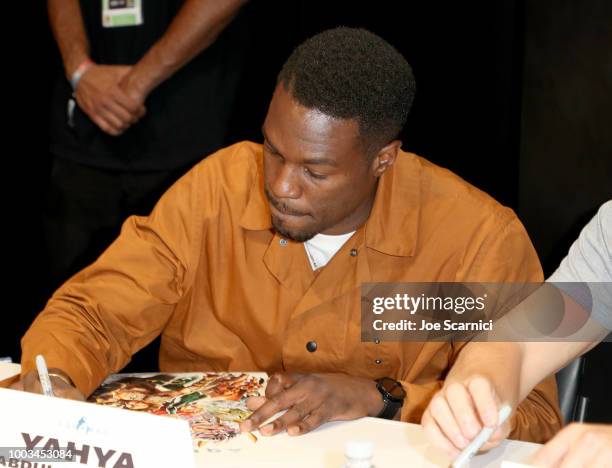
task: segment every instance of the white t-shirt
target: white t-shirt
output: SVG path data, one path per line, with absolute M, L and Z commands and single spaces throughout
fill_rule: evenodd
M 355 232 L 355 231 L 349 233 L 340 235 L 330 235 L 318 234 L 304 243 L 305 250 L 310 263 L 313 270 L 316 270 L 326 265 Z
M 592 316 L 608 329 L 612 331 L 612 200 L 604 203 L 593 218 L 583 229 L 579 237 L 571 246 L 568 254 L 563 260 L 558 268 L 547 281 L 553 283 L 570 282 L 568 283 L 584 282 L 589 288 L 582 288 L 583 294 L 579 292 L 581 288 L 569 285 L 554 284 L 565 291 L 584 307 L 586 303 L 591 306 Z M 577 297 L 576 294 L 586 296 L 591 297 Z

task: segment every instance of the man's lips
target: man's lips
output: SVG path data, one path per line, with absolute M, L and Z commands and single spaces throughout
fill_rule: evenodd
M 308 215 L 308 213 L 303 213 L 299 211 L 293 210 L 289 208 L 274 198 L 267 188 L 264 189 L 266 198 L 268 202 L 270 209 L 275 216 L 282 217 L 302 217 Z
M 271 203 L 270 204 L 270 208 L 274 215 L 281 217 L 301 217 L 306 216 L 306 214 L 298 212 L 292 210 L 288 210 L 286 211 L 278 207 Z

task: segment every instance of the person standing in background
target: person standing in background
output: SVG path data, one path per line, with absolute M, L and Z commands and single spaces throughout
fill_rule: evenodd
M 244 15 L 238 15 L 246 0 L 104 0 L 98 1 L 48 0 L 47 5 L 51 28 L 61 54 L 64 76 L 59 77 L 53 90 L 50 135 L 50 152 L 54 157 L 44 216 L 44 226 L 49 265 L 49 287 L 54 288 L 95 259 L 117 235 L 124 219 L 131 214 L 147 215 L 162 193 L 197 161 L 224 145 L 226 131 L 243 61 L 246 26 Z

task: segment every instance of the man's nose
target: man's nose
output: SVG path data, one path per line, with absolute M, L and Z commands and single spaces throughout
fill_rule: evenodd
M 279 199 L 287 198 L 292 199 L 298 199 L 301 195 L 301 189 L 299 181 L 298 168 L 286 164 L 283 165 L 273 183 L 272 190 L 275 197 Z

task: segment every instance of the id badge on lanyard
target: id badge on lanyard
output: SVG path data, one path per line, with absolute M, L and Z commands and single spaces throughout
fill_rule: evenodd
M 143 23 L 142 8 L 142 0 L 102 0 L 102 25 L 106 28 L 133 26 L 141 25 Z

